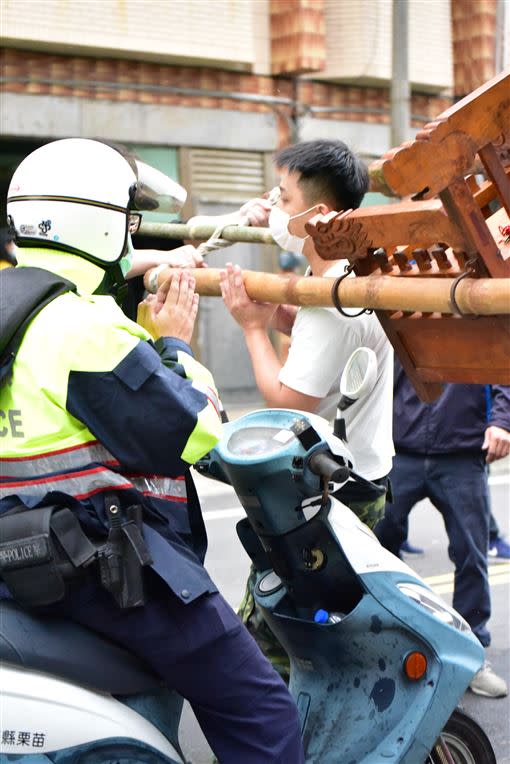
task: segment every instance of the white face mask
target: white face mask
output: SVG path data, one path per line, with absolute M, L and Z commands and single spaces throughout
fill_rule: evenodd
M 301 254 L 305 243 L 305 239 L 294 235 L 290 234 L 288 227 L 291 217 L 277 206 L 273 206 L 270 211 L 269 220 L 268 219 L 269 228 L 274 239 L 283 250 Z

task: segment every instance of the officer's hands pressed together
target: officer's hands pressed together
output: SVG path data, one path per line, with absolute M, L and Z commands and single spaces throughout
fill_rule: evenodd
M 160 286 L 156 295 L 149 295 L 139 304 L 137 318 L 137 322 L 148 331 L 156 339 L 163 337 L 174 337 L 189 343 L 191 339 L 198 309 L 199 295 L 194 291 L 196 281 L 188 271 L 177 271 Z

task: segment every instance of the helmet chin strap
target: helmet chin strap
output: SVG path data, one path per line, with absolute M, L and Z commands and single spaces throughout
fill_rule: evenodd
M 121 305 L 127 293 L 127 283 L 124 275 L 131 269 L 133 248 L 130 234 L 128 233 L 126 237 L 125 250 L 121 258 L 113 265 L 105 269 L 104 277 L 94 292 L 94 294 L 103 295 L 105 294 L 113 296 L 117 303 Z
M 127 287 L 120 261 L 104 271 L 104 276 L 100 283 L 94 291 L 93 294 L 100 295 L 110 295 L 114 297 L 117 303 L 121 303 L 124 298 Z

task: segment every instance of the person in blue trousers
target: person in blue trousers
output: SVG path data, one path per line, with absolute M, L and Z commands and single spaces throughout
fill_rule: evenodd
M 381 543 L 397 556 L 406 537 L 409 513 L 417 502 L 428 498 L 442 515 L 449 540 L 449 554 L 455 566 L 453 606 L 465 619 L 483 646 L 488 647 L 491 637 L 487 625 L 491 612 L 491 600 L 488 576 L 488 557 L 490 514 L 487 465 L 510 453 L 510 387 L 492 384 L 489 391 L 482 385 L 446 384 L 443 393 L 431 405 L 421 402 L 400 363 L 396 360 L 394 390 L 394 441 L 396 453 L 390 477 L 394 501 L 386 503 L 384 516 L 376 527 L 375 532 Z M 487 660 L 470 685 L 472 692 L 487 697 L 502 697 L 508 694 L 505 680 L 494 674 Z

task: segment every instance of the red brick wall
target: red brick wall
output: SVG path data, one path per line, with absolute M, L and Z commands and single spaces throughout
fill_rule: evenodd
M 324 0 L 270 0 L 271 69 L 273 74 L 295 74 L 307 72 L 320 71 L 324 69 L 326 58 L 326 49 L 324 7 Z
M 283 76 L 263 76 L 199 67 L 170 66 L 119 59 L 98 59 L 75 56 L 58 55 L 4 48 L 0 53 L 0 67 L 3 78 L 23 80 L 22 82 L 6 81 L 3 90 L 10 92 L 93 98 L 97 99 L 208 108 L 225 108 L 242 111 L 274 113 L 275 107 L 270 104 L 228 99 L 228 92 L 257 94 L 292 99 L 296 94 L 303 111 L 307 106 L 320 107 L 339 107 L 339 112 L 315 112 L 315 116 L 325 119 L 359 121 L 371 123 L 389 124 L 389 90 L 381 88 L 360 87 L 310 81 L 300 81 L 295 92 L 293 80 Z M 451 105 L 452 100 L 424 94 L 413 94 L 411 113 L 429 120 Z M 225 98 L 213 98 L 206 95 L 184 95 L 149 89 L 153 85 L 208 90 L 225 91 Z M 281 146 L 290 141 L 289 117 L 292 110 L 290 106 L 278 105 L 277 110 Z M 113 83 L 120 86 L 114 89 L 101 86 L 100 82 Z M 419 126 L 423 122 L 415 120 L 414 125 Z
M 490 79 L 495 75 L 496 0 L 452 0 L 452 27 L 454 70 L 454 92 L 456 97 L 463 97 Z
M 388 89 L 372 87 L 360 87 L 308 81 L 302 81 L 299 85 L 298 93 L 300 103 L 314 107 L 314 115 L 323 119 L 329 119 L 351 121 L 360 121 L 369 123 L 390 124 L 390 98 Z M 411 114 L 429 120 L 436 116 L 450 106 L 452 102 L 450 98 L 426 94 L 412 94 Z M 339 108 L 334 112 L 320 112 L 320 106 Z M 413 126 L 419 126 L 423 124 L 422 120 L 412 120 Z M 345 111 L 341 110 L 345 105 Z

